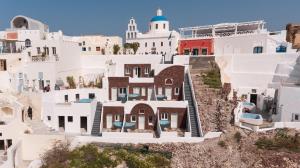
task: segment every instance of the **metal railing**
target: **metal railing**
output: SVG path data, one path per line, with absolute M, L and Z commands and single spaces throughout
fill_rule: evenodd
M 199 130 L 200 136 L 204 136 L 203 135 L 201 124 L 200 116 L 198 108 L 198 105 L 196 100 L 195 93 L 193 86 L 192 80 L 191 78 L 189 69 L 187 67 L 187 71 L 188 79 L 190 81 L 188 81 L 190 85 L 192 97 L 193 99 L 193 101 L 195 108 L 197 121 L 199 125 Z
M 190 117 L 187 117 L 188 122 L 187 123 L 187 131 L 190 132 L 191 132 L 191 126 Z M 185 85 L 183 81 L 183 98 L 184 102 L 186 99 L 185 96 L 186 98 L 185 93 Z M 187 104 L 187 116 L 190 116 L 189 107 Z
M 103 103 L 102 105 L 101 114 L 100 127 L 100 134 L 102 137 L 103 125 L 103 116 L 104 110 L 103 112 L 104 108 Z

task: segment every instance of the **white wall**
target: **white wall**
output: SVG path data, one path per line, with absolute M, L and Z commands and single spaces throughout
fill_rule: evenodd
M 284 86 L 279 89 L 278 97 L 277 110 L 278 114 L 277 115 L 281 122 L 292 122 L 292 114 L 298 114 L 300 117 L 300 110 L 299 112 L 300 106 L 300 87 L 295 86 L 293 87 Z

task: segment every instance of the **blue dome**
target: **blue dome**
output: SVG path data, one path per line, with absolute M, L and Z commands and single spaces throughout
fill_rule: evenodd
M 167 18 L 164 16 L 156 16 L 152 18 L 151 21 L 151 22 L 160 21 L 167 21 Z

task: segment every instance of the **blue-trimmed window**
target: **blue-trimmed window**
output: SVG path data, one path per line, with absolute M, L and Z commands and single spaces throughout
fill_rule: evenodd
M 257 46 L 253 48 L 253 53 L 263 53 L 263 47 L 261 46 Z
M 287 47 L 282 45 L 278 46 L 276 49 L 276 53 L 285 53 L 287 49 Z

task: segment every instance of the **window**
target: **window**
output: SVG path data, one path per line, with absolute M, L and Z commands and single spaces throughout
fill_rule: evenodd
M 115 116 L 115 121 L 120 121 L 120 115 L 118 114 L 116 115 Z
M 47 120 L 50 121 L 51 121 L 51 116 L 47 116 Z
M 148 68 L 147 66 L 145 69 L 145 74 L 149 74 L 150 70 L 149 66 Z
M 86 47 L 82 47 L 82 51 L 86 51 Z
M 25 47 L 31 47 L 31 41 L 28 39 L 26 39 L 25 42 Z
M 73 122 L 73 116 L 68 116 L 68 122 Z
M 131 115 L 131 122 L 136 122 L 136 116 L 135 115 Z
M 140 94 L 140 88 L 136 87 L 133 88 L 133 93 L 136 94 Z
M 254 46 L 253 53 L 262 53 L 263 51 L 263 47 L 261 46 L 256 46 L 255 48 Z
M 155 47 L 155 42 L 153 42 L 153 47 Z
M 52 47 L 52 54 L 55 55 L 56 55 L 56 47 Z
M 163 46 L 163 42 L 161 42 L 161 46 Z
M 68 95 L 66 95 L 64 96 L 65 102 L 68 102 Z
M 300 121 L 300 114 L 292 114 L 293 118 L 292 122 L 293 121 Z
M 169 45 L 170 47 L 172 43 L 170 42 L 172 41 L 169 41 Z
M 167 25 L 163 24 L 163 29 L 167 28 L 166 27 L 166 26 Z
M 159 87 L 158 90 L 158 95 L 162 95 L 162 87 Z
M 80 94 L 77 94 L 75 95 L 76 101 L 79 101 L 80 98 Z
M 30 57 L 31 56 L 31 52 L 28 52 L 28 56 Z
M 155 25 L 156 29 L 158 29 L 158 24 Z
M 78 43 L 79 46 L 82 46 L 82 43 Z
M 168 113 L 164 113 L 166 112 L 162 113 L 161 114 L 161 120 L 168 120 Z
M 41 52 L 40 47 L 37 47 L 37 54 L 40 54 Z
M 125 74 L 130 74 L 130 68 L 126 67 L 128 68 L 125 68 Z
M 130 38 L 130 33 L 128 31 L 127 38 Z
M 199 55 L 199 49 L 195 48 L 194 48 L 192 52 L 193 55 Z
M 100 47 L 96 47 L 96 51 L 101 51 Z
M 184 55 L 189 55 L 189 51 L 190 53 L 189 49 L 184 49 Z
M 83 41 L 82 44 L 85 45 L 85 41 Z
M 4 59 L 0 59 L 0 71 L 6 71 L 7 69 L 6 60 Z
M 0 131 L 0 136 L 2 136 L 2 133 Z
M 145 110 L 144 109 L 140 109 L 139 112 L 139 114 L 145 114 Z
M 94 99 L 95 98 L 95 94 L 93 93 L 89 93 L 89 99 Z
M 175 95 L 179 95 L 180 90 L 177 86 L 175 89 Z
M 122 94 L 126 94 L 126 88 L 119 88 L 119 95 Z
M 49 48 L 47 47 L 43 47 L 44 51 L 45 54 L 48 55 L 49 55 Z
M 276 48 L 276 52 L 278 53 L 282 53 L 286 52 L 287 48 L 286 46 L 280 45 L 280 46 Z
M 147 47 L 147 41 L 145 44 L 145 47 Z
M 145 91 L 146 93 L 145 89 L 146 90 L 145 88 L 141 88 L 141 96 L 145 96 L 146 95 Z
M 135 26 L 133 26 L 133 31 L 135 31 Z
M 172 85 L 173 83 L 173 79 L 169 78 L 168 78 L 166 79 L 165 80 L 165 85 Z
M 201 51 L 202 56 L 203 55 L 207 55 L 208 53 L 207 48 L 202 48 Z
M 153 123 L 153 116 L 152 115 L 148 117 L 148 121 L 149 125 L 152 125 Z

